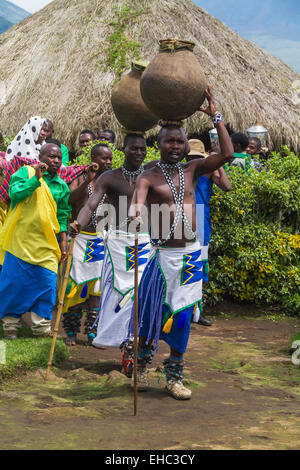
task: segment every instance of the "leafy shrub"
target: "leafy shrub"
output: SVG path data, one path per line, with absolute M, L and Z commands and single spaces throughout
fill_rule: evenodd
M 132 7 L 128 1 L 119 6 L 112 7 L 114 18 L 106 22 L 113 28 L 112 34 L 108 37 L 106 51 L 105 70 L 110 70 L 114 71 L 116 78 L 115 84 L 117 83 L 132 61 L 135 60 L 141 59 L 140 52 L 141 46 L 137 41 L 132 38 L 132 27 L 138 17 L 146 12 L 142 9 L 132 10 Z M 131 34 L 127 33 L 131 30 Z
M 210 249 L 211 282 L 205 287 L 209 303 L 214 304 L 228 295 L 238 301 L 249 301 L 258 304 L 278 304 L 289 313 L 299 313 L 300 301 L 299 289 L 300 281 L 300 237 L 299 233 L 300 209 L 300 158 L 284 147 L 284 156 L 274 152 L 261 172 L 251 168 L 248 176 L 237 168 L 230 169 L 229 176 L 233 190 L 226 194 L 217 188 L 211 202 L 213 231 Z

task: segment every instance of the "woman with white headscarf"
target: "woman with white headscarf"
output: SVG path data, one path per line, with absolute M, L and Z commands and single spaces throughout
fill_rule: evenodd
M 39 116 L 35 116 L 30 118 L 17 135 L 7 148 L 6 153 L 6 160 L 11 160 L 15 156 L 21 156 L 25 157 L 39 160 L 39 152 L 42 145 L 44 141 L 47 136 L 47 126 L 46 119 Z

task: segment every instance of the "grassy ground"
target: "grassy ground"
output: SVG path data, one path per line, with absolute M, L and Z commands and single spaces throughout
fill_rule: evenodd
M 42 368 L 46 368 L 48 363 L 52 338 L 34 338 L 30 328 L 26 326 L 22 326 L 19 330 L 18 335 L 18 340 L 3 340 L 3 329 L 1 324 L 0 326 L 0 340 L 4 341 L 6 352 L 6 364 L 0 364 L 0 381 L 2 380 L 30 370 L 36 370 Z M 68 357 L 69 351 L 67 347 L 62 340 L 57 340 L 52 364 L 57 365 L 62 361 Z

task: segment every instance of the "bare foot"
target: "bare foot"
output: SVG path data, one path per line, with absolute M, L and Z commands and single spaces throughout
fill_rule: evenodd
M 76 336 L 67 336 L 67 338 L 65 340 L 66 345 L 69 346 L 75 346 L 76 344 Z

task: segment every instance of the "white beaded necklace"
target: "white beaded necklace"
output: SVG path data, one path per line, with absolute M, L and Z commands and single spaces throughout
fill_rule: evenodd
M 169 233 L 165 240 L 152 241 L 152 244 L 160 246 L 166 243 L 171 237 L 174 233 L 177 227 L 180 220 L 182 220 L 185 227 L 186 228 L 191 239 L 196 239 L 196 233 L 192 229 L 184 211 L 183 204 L 184 206 L 185 184 L 185 178 L 184 173 L 182 167 L 180 163 L 172 164 L 164 164 L 159 162 L 155 165 L 160 168 L 170 188 L 176 205 L 176 210 L 173 223 Z M 169 169 L 177 169 L 179 174 L 179 188 L 178 195 L 173 180 L 167 170 Z
M 143 166 L 139 166 L 141 167 L 135 171 L 130 171 L 125 168 L 124 163 L 121 168 L 121 169 L 125 178 L 126 175 L 129 179 L 129 182 L 130 186 L 133 184 L 138 176 L 144 172 L 144 168 Z

